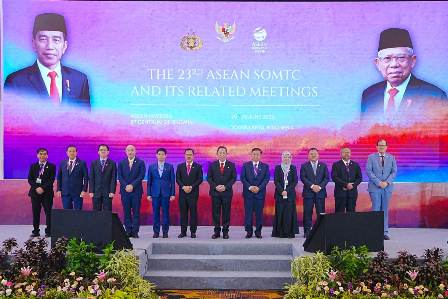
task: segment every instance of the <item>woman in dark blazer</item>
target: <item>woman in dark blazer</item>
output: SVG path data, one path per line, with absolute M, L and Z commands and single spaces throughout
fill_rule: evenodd
M 282 164 L 275 167 L 274 179 L 275 189 L 275 215 L 273 225 L 272 237 L 289 238 L 294 238 L 296 233 L 298 233 L 297 215 L 296 208 L 296 193 L 295 188 L 298 182 L 297 168 L 291 164 L 292 155 L 288 152 L 282 152 Z

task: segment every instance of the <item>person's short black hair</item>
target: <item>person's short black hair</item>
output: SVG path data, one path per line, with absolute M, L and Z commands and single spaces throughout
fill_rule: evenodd
M 314 150 L 318 152 L 319 152 L 317 148 L 313 147 L 309 149 L 308 152 L 308 153 Z
M 217 154 L 220 149 L 224 149 L 226 152 L 227 153 L 228 152 L 226 147 L 222 145 L 218 147 L 217 150 Z
M 102 146 L 106 147 L 108 151 L 110 151 L 109 146 L 106 144 L 99 144 L 98 147 L 98 152 Z
M 160 152 L 164 152 L 165 156 L 167 154 L 167 150 L 164 148 L 159 148 L 156 150 L 156 154 L 158 154 Z
M 256 147 L 252 149 L 251 152 L 258 151 L 259 151 L 261 155 L 263 152 L 260 148 Z
M 41 147 L 37 149 L 36 152 L 38 155 L 41 151 L 45 151 L 48 155 L 48 150 L 46 148 L 42 147 Z
M 71 144 L 67 146 L 66 149 L 67 150 L 72 147 L 75 148 L 76 152 L 77 151 L 77 147 L 75 145 Z
M 193 149 L 191 148 L 187 148 L 184 150 L 184 154 L 188 151 L 192 151 L 193 155 L 195 153 Z
M 387 147 L 387 141 L 386 140 L 382 138 L 383 139 L 378 139 L 376 144 L 378 147 L 379 142 L 384 141 L 386 144 Z

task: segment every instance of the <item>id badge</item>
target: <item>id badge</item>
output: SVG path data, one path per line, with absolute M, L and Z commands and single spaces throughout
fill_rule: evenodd
M 37 178 L 36 181 L 37 184 L 41 184 L 42 182 L 43 181 L 39 178 Z

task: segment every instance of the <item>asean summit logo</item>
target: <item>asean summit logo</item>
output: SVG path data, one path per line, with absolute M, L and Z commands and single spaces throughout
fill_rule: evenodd
M 192 34 L 188 34 L 182 37 L 180 44 L 181 48 L 187 51 L 193 51 L 198 50 L 202 48 L 203 42 L 201 38 L 193 32 Z
M 219 25 L 217 21 L 215 24 L 215 30 L 218 35 L 217 38 L 222 41 L 226 43 L 230 41 L 235 37 L 233 36 L 236 30 L 236 24 L 234 21 L 233 25 L 232 25 L 225 23 L 223 25 Z
M 254 39 L 252 43 L 252 49 L 255 53 L 260 54 L 266 53 L 268 48 L 266 40 L 267 34 L 267 30 L 263 27 L 258 27 L 254 29 L 253 33 L 253 37 Z

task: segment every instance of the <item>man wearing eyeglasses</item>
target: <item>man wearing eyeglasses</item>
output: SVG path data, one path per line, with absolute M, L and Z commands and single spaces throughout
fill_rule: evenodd
M 369 120 L 374 123 L 395 121 L 400 119 L 405 120 L 417 120 L 417 117 L 422 117 L 426 120 L 434 111 L 437 116 L 439 110 L 447 105 L 447 96 L 445 92 L 436 86 L 417 78 L 417 77 L 411 73 L 416 64 L 417 58 L 415 54 L 409 32 L 404 29 L 392 28 L 381 31 L 378 50 L 378 55 L 375 59 L 375 64 L 385 80 L 375 84 L 365 89 L 362 95 L 361 110 L 362 120 Z

